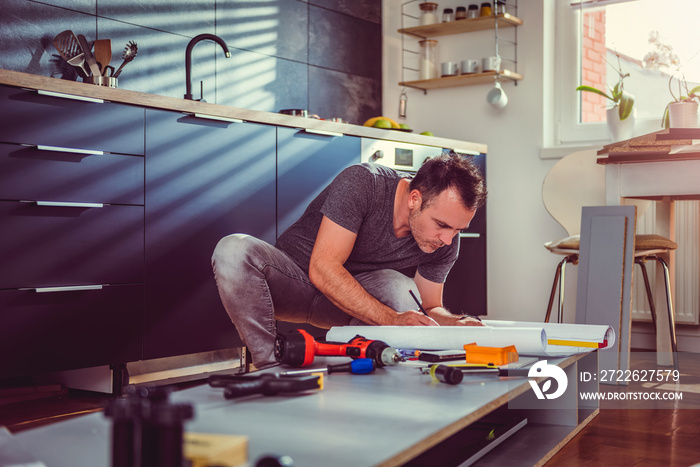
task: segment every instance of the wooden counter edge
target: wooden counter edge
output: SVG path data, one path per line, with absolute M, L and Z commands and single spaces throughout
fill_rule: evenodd
M 249 122 L 296 128 L 303 130 L 318 130 L 339 133 L 346 135 L 452 149 L 486 154 L 488 149 L 486 144 L 413 134 L 405 132 L 366 127 L 359 125 L 296 117 L 280 114 L 188 100 L 121 89 L 108 88 L 85 83 L 8 70 L 0 69 L 0 84 L 24 88 L 62 93 L 105 100 L 125 104 L 186 113 L 196 113 L 219 117 L 239 119 Z

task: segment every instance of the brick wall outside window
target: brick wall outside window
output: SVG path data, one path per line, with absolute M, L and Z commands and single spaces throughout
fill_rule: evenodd
M 606 68 L 605 24 L 606 18 L 604 9 L 585 13 L 583 21 L 582 70 L 581 84 L 591 86 L 604 91 L 609 94 L 606 78 Z M 581 92 L 581 122 L 585 123 L 606 121 L 606 109 L 610 101 L 599 95 L 588 92 Z

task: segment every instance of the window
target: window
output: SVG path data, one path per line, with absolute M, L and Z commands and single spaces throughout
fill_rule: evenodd
M 672 76 L 684 76 L 690 89 L 700 83 L 700 33 L 697 28 L 697 19 L 700 15 L 700 1 L 694 0 L 557 0 L 556 94 L 558 103 L 555 117 L 558 124 L 555 134 L 558 143 L 566 143 L 607 140 L 610 136 L 607 132 L 605 110 L 612 104 L 609 100 L 592 93 L 574 91 L 581 84 L 595 87 L 609 93 L 608 86 L 614 87 L 619 78 L 619 72 L 630 75 L 624 79 L 624 89 L 634 95 L 636 113 L 635 134 L 641 134 L 659 130 L 664 109 L 672 99 L 668 88 Z M 674 94 L 679 95 L 679 82 L 676 78 L 671 83 Z

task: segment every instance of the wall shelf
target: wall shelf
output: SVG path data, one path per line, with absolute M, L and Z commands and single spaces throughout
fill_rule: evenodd
M 489 72 L 451 76 L 426 80 L 406 81 L 398 83 L 401 86 L 409 87 L 422 90 L 439 89 L 460 86 L 480 84 L 486 84 L 493 83 L 496 77 L 509 79 L 515 81 L 523 80 L 523 76 L 510 70 L 503 70 L 499 72 Z
M 489 16 L 428 25 L 411 27 L 399 29 L 398 32 L 404 34 L 422 38 L 436 37 L 457 34 L 493 29 L 497 26 L 495 24 L 498 20 L 498 27 L 516 27 L 523 24 L 522 20 L 507 13 L 495 16 Z
M 402 15 L 401 28 L 397 30 L 401 34 L 402 50 L 402 78 L 398 85 L 421 90 L 426 94 L 428 90 L 480 84 L 490 84 L 501 78 L 517 82 L 523 79 L 522 75 L 517 72 L 517 28 L 523 24 L 523 20 L 517 17 L 517 0 L 506 2 L 506 8 L 513 8 L 516 15 L 505 12 L 497 15 L 492 15 L 475 18 L 408 27 L 404 27 L 406 21 L 416 23 L 420 18 L 406 12 L 406 7 L 417 2 L 419 0 L 410 0 L 402 5 Z M 420 53 L 406 47 L 405 38 L 424 39 L 483 31 L 494 30 L 496 56 L 509 63 L 499 72 L 492 71 L 479 73 L 418 80 L 406 80 L 405 75 L 406 71 L 419 72 L 416 68 L 405 66 L 405 54 L 417 55 Z M 499 44 L 501 40 L 512 48 L 512 56 L 503 57 L 499 52 Z M 498 31 L 505 28 L 511 28 L 513 39 L 509 40 L 502 37 Z M 493 1 L 493 9 L 497 3 Z

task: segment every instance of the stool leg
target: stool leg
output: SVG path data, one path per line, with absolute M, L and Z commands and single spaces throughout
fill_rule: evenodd
M 559 285 L 559 303 L 558 308 L 557 323 L 562 323 L 563 319 L 563 312 L 565 293 L 565 272 L 566 264 L 570 261 L 568 256 L 563 262 L 561 270 Z
M 555 295 L 557 290 L 557 286 L 559 282 L 562 271 L 563 266 L 566 261 L 565 257 L 558 265 L 556 269 L 553 283 L 548 304 L 548 306 L 544 322 L 548 323 L 550 318 L 551 312 L 553 305 Z
M 673 311 L 671 291 L 670 288 L 670 277 L 668 265 L 661 257 L 654 256 L 655 260 L 660 263 L 664 270 L 664 279 L 666 290 L 667 305 L 671 344 L 673 355 L 674 369 L 679 371 L 679 367 L 677 345 L 675 329 L 675 320 Z
M 655 331 L 656 329 L 656 311 L 647 271 L 645 263 L 645 258 L 636 258 L 635 263 L 639 265 L 642 272 L 646 293 L 647 298 L 649 303 L 652 320 Z

